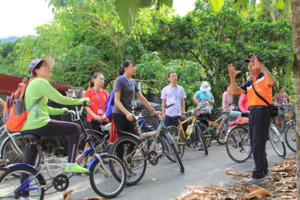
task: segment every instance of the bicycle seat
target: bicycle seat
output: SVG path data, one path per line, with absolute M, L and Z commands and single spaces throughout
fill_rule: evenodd
M 175 120 L 173 121 L 180 120 L 181 119 L 181 115 L 179 114 L 177 115 L 171 116 L 171 120 Z
M 23 137 L 25 141 L 26 144 L 38 144 L 36 143 L 40 142 L 41 138 L 40 136 L 29 134 L 25 134 L 27 135 L 23 135 Z

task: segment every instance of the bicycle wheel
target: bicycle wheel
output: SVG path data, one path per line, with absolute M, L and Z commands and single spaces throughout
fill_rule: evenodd
M 178 149 L 177 144 L 174 140 L 174 143 L 171 144 L 164 134 L 162 136 L 163 139 L 162 140 L 164 143 L 163 147 L 165 148 L 165 151 L 167 151 L 167 158 L 172 161 L 176 162 L 178 166 L 180 171 L 182 172 L 180 173 L 184 173 L 185 170 L 181 160 L 178 154 Z
M 250 137 L 248 129 L 242 126 L 237 126 L 232 129 L 229 132 L 226 144 L 226 150 L 230 158 L 234 161 L 238 163 L 245 162 L 250 156 L 252 152 L 251 150 L 250 141 Z
M 168 126 L 170 127 L 167 127 L 171 134 L 177 144 L 178 148 L 178 154 L 180 158 L 182 158 L 184 154 L 185 150 L 185 140 L 183 136 L 183 134 L 181 131 L 179 134 L 179 129 L 177 127 L 173 126 Z M 174 160 L 170 160 L 174 162 L 176 161 Z
M 292 125 L 290 125 L 287 129 L 285 133 L 285 141 L 288 147 L 294 152 L 296 152 L 297 147 L 296 134 L 296 125 L 294 124 Z
M 199 147 L 203 147 L 203 148 L 205 155 L 208 155 L 208 151 L 204 136 L 203 137 L 203 133 L 198 122 L 197 124 L 196 122 L 195 127 L 195 133 L 197 137 L 198 142 L 198 144 L 199 142 L 198 147 L 200 143 L 202 145 Z
M 26 181 L 30 181 L 30 183 L 29 188 L 25 188 L 25 189 L 30 190 L 29 196 L 34 198 L 37 199 L 42 200 L 44 199 L 45 191 L 43 187 L 41 186 L 46 184 L 41 174 L 38 174 L 36 177 L 37 170 L 34 169 L 27 166 L 23 166 L 19 165 L 20 166 L 14 166 L 9 168 L 8 170 L 4 171 L 0 178 L 0 199 L 17 199 L 22 196 L 20 192 L 25 192 L 24 189 L 21 191 L 17 191 L 17 189 L 20 189 L 22 185 L 20 183 L 20 178 L 16 178 L 15 174 L 19 174 L 23 173 L 29 177 Z M 26 196 L 25 194 L 22 195 Z
M 102 163 L 98 160 L 94 163 L 91 169 L 90 174 L 90 182 L 93 189 L 96 193 L 102 197 L 107 198 L 113 198 L 115 197 L 123 191 L 126 181 L 126 173 L 125 168 L 120 159 L 112 155 L 103 155 L 105 156 L 101 156 Z
M 1 149 L 1 158 L 3 159 L 7 159 L 10 161 L 6 164 L 8 165 L 16 163 L 22 163 L 24 158 L 25 142 L 24 144 L 23 138 L 20 133 L 15 133 L 11 135 L 13 136 L 12 137 L 15 141 L 16 145 L 18 145 L 18 146 L 21 151 L 22 152 L 18 151 L 10 137 L 8 137 L 5 139 Z M 38 153 L 34 167 L 36 168 L 39 166 L 41 158 L 39 153 Z
M 101 145 L 103 141 L 104 137 L 103 137 L 102 133 L 99 132 L 94 130 L 87 130 L 87 135 L 88 135 L 91 142 L 92 142 L 93 146 L 97 152 L 102 152 L 100 151 L 106 150 L 106 146 L 103 146 Z M 87 143 L 84 141 L 86 141 L 86 137 L 82 134 L 80 138 L 79 143 L 78 149 L 79 153 L 83 152 Z M 102 144 L 104 145 L 104 143 Z
M 217 135 L 216 139 L 218 143 L 222 145 L 226 144 L 227 136 L 226 138 L 227 131 L 222 129 L 217 134 Z
M 199 125 L 199 126 L 203 134 L 207 148 L 208 147 L 211 145 L 212 139 L 213 138 L 212 133 L 210 127 L 208 127 L 208 125 L 204 123 L 200 122 Z
M 281 157 L 285 157 L 286 153 L 286 150 L 284 142 L 280 134 L 276 128 L 275 125 L 271 125 L 269 129 L 269 140 L 273 148 L 277 154 Z
M 125 167 L 127 175 L 127 178 L 126 185 L 130 186 L 136 184 L 141 180 L 145 173 L 147 165 L 146 153 L 145 153 L 142 148 L 140 151 L 137 151 L 138 148 L 140 143 L 138 140 L 132 137 L 128 136 L 122 136 L 117 139 L 112 145 L 109 149 L 109 153 L 116 156 L 121 159 Z

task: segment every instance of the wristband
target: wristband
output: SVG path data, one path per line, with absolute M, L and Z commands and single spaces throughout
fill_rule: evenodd
M 154 108 L 151 108 L 150 110 L 151 114 L 154 110 Z

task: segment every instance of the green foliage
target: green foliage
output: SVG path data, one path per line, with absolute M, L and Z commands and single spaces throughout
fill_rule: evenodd
M 118 74 L 118 69 L 123 60 L 127 59 L 134 60 L 137 64 L 136 80 L 142 82 L 143 91 L 147 98 L 156 102 L 160 102 L 160 93 L 163 87 L 169 84 L 167 77 L 168 72 L 175 71 L 179 77 L 178 84 L 184 87 L 187 97 L 187 107 L 194 106 L 192 99 L 193 94 L 198 91 L 202 81 L 209 81 L 212 87 L 212 93 L 216 100 L 216 106 L 220 106 L 224 87 L 229 81 L 227 66 L 231 62 L 237 70 L 241 70 L 242 74 L 237 78 L 238 84 L 244 83 L 249 77 L 247 66 L 242 60 L 258 54 L 264 61 L 265 66 L 271 71 L 277 80 L 274 90 L 276 94 L 280 85 L 285 86 L 290 96 L 294 97 L 295 85 L 292 67 L 293 58 L 291 37 L 292 33 L 291 22 L 282 19 L 272 23 L 267 15 L 251 15 L 244 17 L 230 7 L 231 3 L 225 2 L 220 12 L 214 12 L 212 6 L 200 0 L 195 3 L 195 10 L 182 17 L 175 15 L 166 7 L 162 7 L 160 12 L 156 12 L 157 6 L 147 9 L 141 9 L 136 16 L 135 26 L 130 34 L 126 32 L 115 9 L 113 0 L 101 0 L 97 1 L 89 0 L 52 0 L 51 3 L 56 6 L 54 10 L 56 18 L 49 24 L 43 25 L 36 28 L 38 36 L 29 36 L 10 43 L 0 44 L 0 73 L 15 75 L 27 75 L 29 62 L 34 59 L 49 56 L 53 56 L 57 61 L 51 81 L 86 88 L 92 74 L 99 72 L 103 73 L 105 78 L 105 88 L 110 92 L 113 82 Z M 171 3 L 167 1 L 159 1 L 165 4 Z
M 115 0 L 115 8 L 120 18 L 122 24 L 125 30 L 129 33 L 130 33 L 134 25 L 135 19 L 139 8 L 149 8 L 153 6 L 155 2 L 155 0 Z M 160 11 L 163 4 L 171 8 L 173 4 L 173 0 L 157 0 L 158 11 L 159 9 Z

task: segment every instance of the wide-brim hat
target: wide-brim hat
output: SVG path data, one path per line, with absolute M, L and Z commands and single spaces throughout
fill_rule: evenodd
M 200 90 L 204 92 L 210 91 L 211 89 L 211 88 L 208 82 L 204 81 L 204 83 L 203 81 L 200 87 Z
M 29 74 L 32 75 L 33 75 L 33 72 L 36 67 L 40 65 L 39 64 L 43 62 L 44 60 L 47 63 L 49 68 L 52 69 L 55 65 L 55 61 L 53 57 L 46 57 L 42 59 L 36 59 L 30 62 L 29 67 Z

